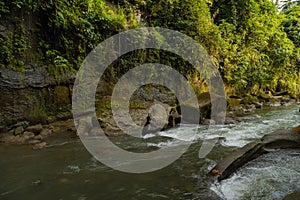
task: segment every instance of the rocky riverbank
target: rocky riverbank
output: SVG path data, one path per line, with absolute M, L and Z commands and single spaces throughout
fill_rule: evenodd
M 33 148 L 41 148 L 47 145 L 45 139 L 53 134 L 57 134 L 63 131 L 67 131 L 75 136 L 77 135 L 73 119 L 59 121 L 43 124 L 31 124 L 27 121 L 24 121 L 11 125 L 6 133 L 0 134 L 0 143 L 17 144 L 28 144 L 33 146 Z M 180 107 L 174 103 L 172 105 L 167 104 L 170 99 L 166 100 L 165 103 L 151 99 L 151 101 L 139 100 L 136 99 L 130 103 L 130 114 L 135 124 L 142 126 L 149 125 L 149 120 L 156 121 L 159 125 L 162 120 L 164 122 L 163 129 L 166 129 L 176 127 L 180 120 L 181 116 L 177 111 Z M 248 97 L 243 98 L 231 97 L 227 99 L 228 103 L 228 109 L 225 124 L 232 124 L 259 118 L 261 116 L 255 115 L 255 110 L 270 106 L 287 106 L 296 103 L 296 99 L 293 99 L 286 96 L 270 96 L 262 98 Z M 107 136 L 119 136 L 124 134 L 116 123 L 113 117 L 110 105 L 111 99 L 108 95 L 98 102 L 98 106 L 96 111 L 99 124 Z M 199 103 L 201 112 L 201 116 L 205 116 L 200 119 L 200 124 L 214 124 L 215 122 L 209 117 L 211 103 L 208 93 L 203 93 Z M 159 114 L 162 111 L 168 114 L 167 119 L 161 119 Z M 152 106 L 157 104 L 162 105 L 162 107 L 158 107 L 154 111 Z M 89 130 L 87 134 L 95 132 L 97 130 Z M 152 126 L 153 131 L 157 131 L 154 124 Z M 159 110 L 163 108 L 166 110 Z
M 76 133 L 73 120 L 63 121 L 72 118 L 71 104 L 72 98 L 72 85 L 75 78 L 75 74 L 71 72 L 67 74 L 60 76 L 59 79 L 47 71 L 46 67 L 36 67 L 29 65 L 25 67 L 25 72 L 18 72 L 2 69 L 0 69 L 0 88 L 2 92 L 0 99 L 0 132 L 2 132 L 0 142 L 16 144 L 32 144 L 37 146 L 45 146 L 44 138 L 56 133 L 57 124 L 64 124 L 57 127 L 67 126 L 72 133 Z M 139 126 L 146 126 L 145 130 L 151 132 L 176 127 L 181 121 L 181 107 L 188 106 L 183 103 L 179 105 L 175 96 L 171 91 L 164 87 L 158 86 L 144 86 L 135 91 L 131 99 L 129 111 L 134 123 Z M 260 116 L 254 114 L 255 110 L 265 107 L 284 106 L 290 105 L 297 102 L 295 97 L 289 96 L 288 92 L 281 92 L 272 95 L 271 93 L 262 93 L 254 95 L 247 95 L 243 96 L 231 95 L 227 96 L 227 110 L 225 124 L 232 124 L 244 121 L 256 119 Z M 98 121 L 101 127 L 107 135 L 112 136 L 124 135 L 120 128 L 114 120 L 111 109 L 113 103 L 110 96 L 113 89 L 113 85 L 105 81 L 101 80 L 97 88 L 96 97 L 96 113 Z M 218 123 L 211 119 L 211 111 L 212 101 L 208 92 L 197 94 L 199 109 L 200 121 L 193 121 L 190 123 L 203 124 L 214 124 Z M 96 130 L 88 130 L 92 133 Z M 122 117 L 122 113 L 119 113 L 120 117 Z
M 73 120 L 66 120 L 62 121 L 58 121 L 50 124 L 44 125 L 40 124 L 32 125 L 30 126 L 27 121 L 16 124 L 15 125 L 13 129 L 6 133 L 0 134 L 0 143 L 13 144 L 19 144 L 17 145 L 23 144 L 32 145 L 33 149 L 39 149 L 44 147 L 49 144 L 45 141 L 48 137 L 49 137 L 54 134 L 58 134 L 62 132 L 66 132 L 67 131 L 75 136 L 76 131 Z

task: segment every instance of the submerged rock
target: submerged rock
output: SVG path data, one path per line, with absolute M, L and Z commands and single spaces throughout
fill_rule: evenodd
M 263 154 L 276 150 L 281 149 L 300 149 L 300 126 L 287 130 L 279 130 L 265 136 L 260 139 L 250 143 L 241 148 L 236 150 L 228 156 L 226 157 L 211 170 L 210 174 L 214 175 L 218 175 L 218 180 L 220 181 L 228 178 L 238 169 L 250 161 L 258 157 Z

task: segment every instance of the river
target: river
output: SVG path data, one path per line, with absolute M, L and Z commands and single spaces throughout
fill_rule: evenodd
M 118 199 L 127 200 L 143 199 L 147 200 L 168 199 L 280 199 L 289 193 L 300 190 L 300 152 L 293 150 L 278 151 L 262 156 L 243 167 L 227 180 L 217 183 L 208 173 L 215 163 L 235 149 L 280 128 L 288 128 L 298 125 L 300 121 L 300 116 L 297 106 L 271 108 L 258 111 L 254 114 L 256 119 L 231 125 L 218 126 L 217 129 L 209 129 L 205 126 L 186 126 L 162 132 L 157 136 L 148 136 L 143 142 L 128 136 L 112 137 L 112 141 L 128 151 L 143 152 L 156 149 L 168 145 L 176 145 L 176 138 L 188 140 L 185 136 L 196 131 L 196 137 L 189 141 L 191 145 L 188 151 L 181 156 L 178 160 L 167 167 L 157 171 L 141 174 L 131 174 L 117 171 L 107 167 L 99 162 L 91 156 L 78 138 L 63 132 L 50 137 L 47 142 L 51 145 L 39 150 L 33 150 L 30 146 L 24 145 L 17 146 L 1 144 L 0 149 L 1 158 L 0 162 L 0 199 L 13 199 L 50 200 L 57 199 L 66 200 L 70 199 L 81 200 L 114 200 Z M 204 139 L 212 138 L 218 136 L 224 136 L 227 140 L 216 146 L 204 159 L 199 159 L 199 150 Z

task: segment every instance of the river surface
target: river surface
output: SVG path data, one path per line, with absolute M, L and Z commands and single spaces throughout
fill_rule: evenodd
M 1 156 L 0 165 L 0 199 L 9 199 L 52 200 L 57 199 L 66 200 L 70 199 L 81 200 L 126 200 L 143 199 L 147 200 L 166 199 L 259 199 L 280 199 L 291 192 L 300 190 L 300 151 L 288 150 L 275 152 L 262 156 L 243 167 L 228 179 L 218 183 L 207 172 L 223 157 L 229 154 L 235 149 L 276 130 L 283 128 L 289 128 L 300 124 L 300 116 L 297 105 L 258 111 L 254 115 L 256 119 L 232 125 L 226 125 L 211 129 L 206 126 L 189 126 L 173 129 L 160 133 L 160 136 L 148 136 L 144 142 L 128 136 L 114 137 L 110 140 L 125 149 L 135 152 L 142 152 L 154 150 L 164 146 L 177 145 L 177 139 L 182 139 L 191 143 L 189 150 L 181 156 L 178 160 L 167 167 L 153 172 L 141 174 L 133 174 L 116 171 L 98 162 L 85 148 L 79 139 L 68 133 L 61 133 L 50 137 L 47 141 L 50 145 L 40 150 L 33 150 L 30 146 L 24 145 L 17 146 L 0 144 L 0 151 Z M 218 136 L 223 136 L 227 140 L 216 146 L 204 159 L 199 158 L 199 150 L 204 139 L 209 139 Z M 187 137 L 191 132 L 196 133 L 196 137 L 191 138 Z

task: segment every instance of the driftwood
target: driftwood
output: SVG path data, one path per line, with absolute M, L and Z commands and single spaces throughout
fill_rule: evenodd
M 210 174 L 218 176 L 218 181 L 220 181 L 228 178 L 238 169 L 250 161 L 258 157 L 263 154 L 279 149 L 300 149 L 300 126 L 287 130 L 279 130 L 267 135 L 266 135 L 259 140 L 250 143 L 239 149 L 238 149 L 226 157 L 211 170 Z

